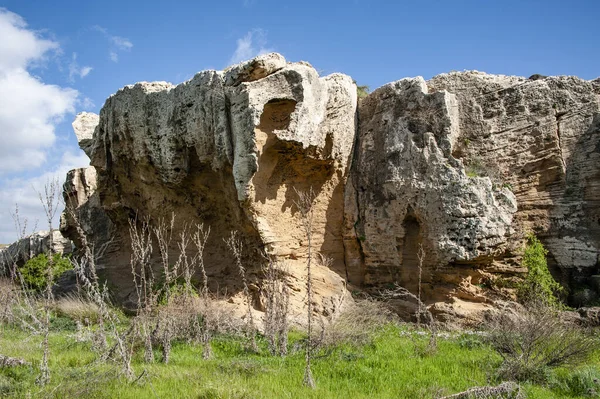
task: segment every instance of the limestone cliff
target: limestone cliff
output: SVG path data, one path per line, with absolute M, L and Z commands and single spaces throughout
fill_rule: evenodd
M 133 300 L 128 227 L 130 218 L 149 218 L 153 222 L 174 212 L 180 223 L 203 223 L 212 229 L 205 256 L 211 290 L 226 290 L 234 299 L 241 286 L 233 260 L 223 241 L 234 229 L 244 238 L 244 257 L 256 295 L 254 306 L 260 309 L 261 251 L 287 262 L 294 309 L 302 309 L 307 243 L 297 206 L 298 192 L 314 192 L 312 249 L 331 261 L 317 262 L 315 284 L 318 308 L 325 312 L 330 299 L 345 295 L 348 283 L 353 289 L 375 292 L 395 282 L 416 293 L 420 279 L 425 302 L 449 312 L 486 309 L 501 299 L 480 286 L 494 276 L 520 273 L 519 257 L 524 235 L 533 230 L 549 248 L 556 274 L 564 273 L 563 284 L 582 283 L 581 277 L 597 273 L 600 242 L 600 82 L 567 77 L 530 79 L 470 72 L 443 74 L 426 82 L 422 78 L 404 79 L 381 87 L 362 100 L 357 110 L 356 87 L 349 76 L 338 74 L 322 77 L 307 62 L 289 63 L 280 54 L 267 54 L 222 71 L 205 71 L 177 86 L 162 82 L 140 83 L 121 89 L 107 100 L 98 118 L 91 114 L 80 115 L 74 124 L 81 146 L 91 158 L 91 168 L 70 172 L 64 190 L 68 206 L 78 214 L 87 240 L 105 250 L 98 264 L 120 301 Z M 80 245 L 82 240 L 67 211 L 61 227 L 64 234 Z
M 395 282 L 413 292 L 418 292 L 419 266 L 424 296 L 430 300 L 444 300 L 464 273 L 462 269 L 490 261 L 501 253 L 511 233 L 513 215 L 517 209 L 515 197 L 507 187 L 494 186 L 488 177 L 468 177 L 461 160 L 454 157 L 452 153 L 460 136 L 458 103 L 454 95 L 447 92 L 428 93 L 425 81 L 421 78 L 403 80 L 383 86 L 363 101 L 359 109 L 360 127 L 352 172 L 352 184 L 347 185 L 346 202 L 347 259 L 359 261 L 351 268 L 353 277 L 361 285 L 376 287 Z
M 510 253 L 515 254 L 526 232 L 533 232 L 540 237 L 549 251 L 549 260 L 555 275 L 566 286 L 576 287 L 587 282 L 587 277 L 598 273 L 600 246 L 600 92 L 597 80 L 592 82 L 569 76 L 530 79 L 485 74 L 478 72 L 442 74 L 427 82 L 431 91 L 447 90 L 455 94 L 458 101 L 460 132 L 453 155 L 464 159 L 474 173 L 487 176 L 496 184 L 509 187 L 517 198 L 518 208 L 512 225 L 516 233 L 507 245 Z
M 350 77 L 339 74 L 322 77 L 308 63 L 288 63 L 279 54 L 269 54 L 223 71 L 204 71 L 177 87 L 163 82 L 141 83 L 123 88 L 109 98 L 101 111 L 91 144 L 80 143 L 90 156 L 93 170 L 71 171 L 65 188 L 65 199 L 78 214 L 90 243 L 107 249 L 97 264 L 104 276 L 113 284 L 117 298 L 125 302 L 133 296 L 128 227 L 130 218 L 157 220 L 175 213 L 177 218 L 175 237 L 185 223 L 203 223 L 212 229 L 205 256 L 210 287 L 235 295 L 241 287 L 241 282 L 231 254 L 223 240 L 233 231 L 241 232 L 244 242 L 244 258 L 252 281 L 259 282 L 264 259 L 258 251 L 263 251 L 287 262 L 293 292 L 292 305 L 302 307 L 303 274 L 307 246 L 296 205 L 297 191 L 314 193 L 313 250 L 333 260 L 331 265 L 317 267 L 315 285 L 318 299 L 344 295 L 344 253 L 342 236 L 344 189 L 355 131 L 356 90 Z M 79 241 L 71 219 L 65 215 L 62 231 L 75 241 Z M 86 124 L 77 122 L 76 129 Z

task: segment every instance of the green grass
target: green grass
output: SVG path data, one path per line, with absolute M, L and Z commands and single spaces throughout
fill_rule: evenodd
M 41 357 L 40 337 L 31 337 L 22 331 L 6 327 L 0 330 L 0 353 L 9 356 L 21 357 L 32 363 L 32 367 L 0 369 L 0 396 L 26 397 L 87 398 L 348 398 L 430 398 L 462 391 L 474 386 L 488 385 L 502 359 L 479 339 L 468 336 L 438 339 L 437 350 L 429 355 L 426 350 L 428 337 L 408 334 L 406 326 L 389 325 L 379 332 L 368 345 L 359 347 L 344 345 L 327 352 L 320 352 L 314 361 L 312 370 L 318 387 L 314 390 L 303 387 L 304 355 L 301 349 L 301 334 L 293 333 L 290 340 L 291 354 L 285 358 L 273 357 L 267 354 L 266 345 L 261 341 L 262 354 L 248 353 L 244 348 L 244 341 L 239 338 L 219 337 L 213 341 L 214 359 L 202 360 L 202 346 L 183 343 L 174 343 L 170 364 L 144 364 L 141 349 L 136 353 L 133 364 L 136 375 L 144 374 L 137 382 L 131 383 L 117 377 L 115 364 L 97 362 L 87 343 L 72 343 L 71 332 L 66 331 L 54 332 L 51 336 L 51 384 L 43 389 L 35 385 L 38 364 Z M 529 398 L 590 397 L 586 396 L 568 396 L 574 392 L 587 393 L 587 388 L 599 373 L 600 357 L 596 354 L 589 364 L 578 369 L 561 369 L 556 371 L 548 387 L 524 385 Z M 156 351 L 156 358 L 160 360 L 160 352 Z

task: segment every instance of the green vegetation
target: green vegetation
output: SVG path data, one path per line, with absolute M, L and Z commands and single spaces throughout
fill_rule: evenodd
M 564 306 L 557 297 L 563 292 L 563 288 L 553 278 L 548 269 L 546 258 L 547 252 L 543 245 L 535 235 L 531 234 L 527 238 L 527 243 L 523 257 L 523 264 L 527 269 L 527 275 L 525 279 L 518 287 L 518 296 L 524 302 L 540 302 L 545 305 L 557 308 Z
M 365 85 L 358 85 L 356 81 L 354 79 L 353 82 L 356 85 L 357 89 L 357 96 L 359 100 L 364 98 L 368 96 L 370 91 L 370 90 L 369 86 Z
M 244 338 L 224 335 L 216 336 L 212 343 L 214 357 L 208 361 L 202 358 L 202 345 L 177 341 L 173 343 L 170 364 L 144 363 L 143 350 L 136 351 L 132 364 L 136 377 L 132 383 L 118 376 L 111 363 L 100 363 L 85 341 L 74 339 L 78 334 L 72 331 L 53 332 L 50 337 L 52 352 L 50 364 L 52 380 L 44 389 L 34 384 L 41 350 L 35 338 L 13 327 L 4 327 L 0 332 L 0 353 L 25 359 L 34 365 L 0 369 L 0 396 L 25 397 L 29 394 L 34 397 L 139 398 L 144 397 L 215 398 L 432 398 L 466 390 L 471 387 L 499 383 L 496 376 L 502 362 L 501 357 L 477 334 L 444 335 L 439 338 L 435 353 L 425 354 L 418 349 L 428 344 L 428 334 L 410 327 L 392 323 L 374 332 L 371 341 L 357 345 L 343 344 L 315 353 L 313 374 L 318 386 L 314 390 L 303 386 L 302 381 L 304 371 L 303 334 L 290 333 L 290 354 L 286 357 L 270 356 L 266 340 L 259 339 L 259 353 L 248 352 Z M 544 386 L 525 383 L 523 387 L 529 398 L 577 398 L 592 397 L 598 390 L 600 351 L 584 367 L 552 370 L 550 381 Z M 154 355 L 160 358 L 160 350 Z
M 20 268 L 20 271 L 24 281 L 28 288 L 38 291 L 45 289 L 48 269 L 51 268 L 55 282 L 65 271 L 73 269 L 71 261 L 60 254 L 54 254 L 50 263 L 47 254 L 41 254 L 26 262 L 24 266 Z

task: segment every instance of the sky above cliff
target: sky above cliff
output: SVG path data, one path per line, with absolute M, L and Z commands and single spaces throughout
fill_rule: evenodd
M 78 147 L 70 124 L 76 113 L 83 111 L 99 112 L 104 100 L 122 86 L 139 81 L 162 80 L 180 84 L 202 69 L 220 69 L 263 52 L 278 51 L 291 61 L 307 60 L 322 74 L 341 72 L 351 75 L 360 84 L 376 88 L 388 82 L 418 75 L 428 78 L 443 72 L 474 69 L 494 73 L 527 76 L 534 74 L 553 75 L 576 75 L 590 80 L 600 75 L 600 24 L 598 20 L 600 1 L 511 1 L 474 0 L 393 2 L 385 0 L 301 1 L 236 0 L 216 2 L 192 1 L 160 1 L 0 0 L 0 243 L 9 243 L 17 237 L 12 215 L 18 203 L 20 216 L 29 219 L 29 231 L 38 222 L 38 230 L 46 226 L 37 193 L 49 179 L 58 178 L 61 184 L 68 169 L 86 166 L 89 160 Z

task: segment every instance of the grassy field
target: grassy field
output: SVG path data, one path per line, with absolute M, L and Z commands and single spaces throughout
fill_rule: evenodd
M 118 365 L 98 362 L 88 343 L 78 343 L 73 339 L 74 331 L 56 330 L 50 335 L 52 383 L 42 389 L 34 383 L 39 372 L 36 366 L 41 358 L 41 337 L 31 336 L 18 329 L 4 326 L 0 331 L 0 354 L 23 358 L 34 365 L 0 369 L 0 396 L 10 397 L 103 398 L 369 398 L 433 398 L 462 391 L 471 387 L 499 383 L 495 378 L 495 372 L 502 362 L 500 356 L 482 342 L 476 334 L 451 334 L 438 338 L 436 350 L 428 350 L 428 337 L 423 333 L 418 333 L 406 325 L 390 324 L 376 333 L 370 343 L 359 346 L 343 345 L 320 351 L 313 363 L 313 373 L 317 386 L 314 390 L 303 387 L 304 358 L 301 333 L 292 333 L 290 341 L 290 354 L 285 358 L 269 356 L 265 342 L 261 342 L 261 354 L 246 352 L 243 338 L 221 336 L 213 341 L 214 359 L 202 360 L 202 346 L 178 342 L 174 344 L 170 364 L 143 363 L 142 350 L 137 351 L 133 364 L 136 378 L 132 383 L 118 377 Z M 600 352 L 594 354 L 587 364 L 576 367 L 553 370 L 546 386 L 523 384 L 523 390 L 529 398 L 597 397 L 591 389 L 600 375 Z M 161 356 L 157 350 L 156 359 Z

